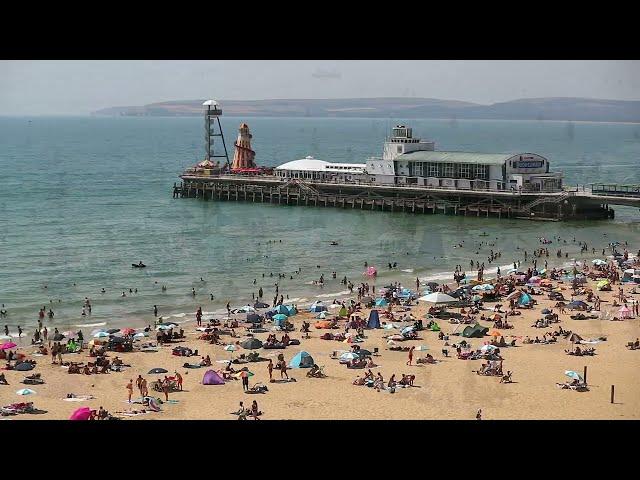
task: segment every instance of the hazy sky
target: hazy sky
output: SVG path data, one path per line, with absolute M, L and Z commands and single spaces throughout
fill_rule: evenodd
M 0 115 L 45 114 L 86 114 L 104 107 L 139 105 L 162 101 L 207 98 L 240 100 L 284 98 L 328 98 L 410 96 L 469 101 L 485 104 L 527 97 L 585 97 L 607 99 L 640 100 L 640 61 L 333 61 L 101 61 L 79 61 L 0 61 Z

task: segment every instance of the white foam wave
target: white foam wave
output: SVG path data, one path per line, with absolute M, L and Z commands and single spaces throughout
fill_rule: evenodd
M 326 298 L 337 297 L 341 296 L 348 295 L 350 294 L 349 290 L 347 290 L 339 292 L 335 293 L 321 294 L 314 296 L 317 298 Z
M 82 328 L 85 327 L 92 327 L 105 326 L 106 324 L 106 322 L 98 322 L 96 323 L 77 324 L 74 325 L 74 327 Z
M 414 269 L 402 269 L 401 271 L 403 272 L 412 273 L 414 272 Z

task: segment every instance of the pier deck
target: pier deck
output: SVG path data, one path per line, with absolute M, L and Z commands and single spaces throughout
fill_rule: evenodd
M 173 198 L 201 198 L 208 200 L 241 201 L 293 205 L 423 213 L 437 213 L 505 218 L 520 218 L 556 221 L 566 219 L 584 219 L 613 218 L 614 212 L 609 205 L 626 205 L 640 208 L 640 193 L 636 196 L 629 193 L 625 196 L 605 195 L 590 189 L 549 193 L 543 192 L 522 192 L 483 190 L 467 190 L 372 184 L 307 182 L 300 179 L 284 181 L 280 177 L 227 175 L 214 176 L 182 175 L 182 184 L 173 186 Z

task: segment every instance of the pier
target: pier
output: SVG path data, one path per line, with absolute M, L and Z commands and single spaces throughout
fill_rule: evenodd
M 256 202 L 282 205 L 404 212 L 420 214 L 445 214 L 467 216 L 556 221 L 571 219 L 605 219 L 615 217 L 611 205 L 622 205 L 640 207 L 640 190 L 624 189 L 625 196 L 616 195 L 617 190 L 609 188 L 605 195 L 596 188 L 578 187 L 574 189 L 551 193 L 541 192 L 518 192 L 479 190 L 469 190 L 364 184 L 360 183 L 330 183 L 291 179 L 287 181 L 275 176 L 260 176 L 224 175 L 216 176 L 182 175 L 182 182 L 173 186 L 173 198 L 199 198 L 204 200 Z

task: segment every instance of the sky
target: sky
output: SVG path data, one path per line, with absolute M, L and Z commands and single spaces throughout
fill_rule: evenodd
M 238 100 L 303 98 L 419 97 L 465 101 L 486 104 L 524 98 L 553 97 L 581 97 L 622 100 L 640 100 L 640 61 L 569 61 L 561 60 L 539 61 L 422 61 L 365 61 L 291 60 L 193 61 L 81 60 L 47 61 L 0 61 L 0 115 L 85 115 L 101 108 L 140 105 L 162 101 L 213 98 L 221 100 Z

